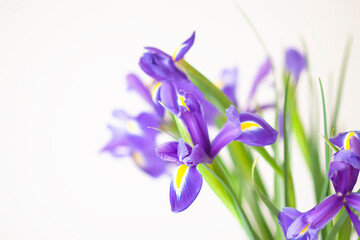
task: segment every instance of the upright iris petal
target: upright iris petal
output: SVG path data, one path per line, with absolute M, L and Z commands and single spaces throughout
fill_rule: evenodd
M 206 123 L 204 118 L 203 111 L 201 106 L 197 100 L 193 95 L 189 93 L 185 93 L 183 105 L 181 108 L 179 117 L 184 123 L 189 133 L 194 144 L 199 144 L 207 153 L 210 149 L 210 144 L 208 132 Z
M 306 68 L 306 58 L 299 52 L 296 49 L 292 48 L 291 48 L 286 51 L 286 57 L 285 61 L 286 69 L 288 72 L 291 72 L 291 75 L 294 79 L 296 84 L 298 80 L 302 71 Z
M 140 59 L 139 64 L 142 70 L 150 76 L 159 81 L 166 80 L 172 78 L 186 78 L 186 75 L 179 70 L 175 65 L 171 57 L 167 54 L 158 49 L 150 47 L 144 48 L 149 51 L 145 53 Z
M 195 32 L 193 32 L 193 33 L 189 39 L 188 39 L 179 46 L 175 51 L 172 57 L 172 58 L 174 61 L 178 61 L 183 58 L 185 54 L 189 51 L 193 44 L 195 39 Z
M 259 70 L 254 80 L 250 91 L 248 97 L 247 101 L 248 103 L 248 107 L 250 107 L 250 102 L 252 101 L 259 86 L 264 80 L 271 70 L 271 63 L 270 59 L 266 59 L 264 63 L 261 65 Z
M 338 147 L 342 149 L 357 151 L 360 156 L 359 148 L 360 142 L 359 144 L 360 131 L 350 131 L 348 132 L 344 132 L 339 134 L 335 137 L 329 139 L 330 143 L 331 142 Z M 350 139 L 353 137 L 357 138 L 353 140 L 353 144 L 353 148 L 352 148 Z M 355 140 L 357 140 L 357 143 L 354 141 Z

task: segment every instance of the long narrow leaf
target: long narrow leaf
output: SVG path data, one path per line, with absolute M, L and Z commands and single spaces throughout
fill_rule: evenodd
M 337 148 L 339 147 L 337 147 L 332 143 L 324 136 L 320 134 L 324 139 L 327 144 L 336 152 L 337 152 L 341 151 Z
M 327 240 L 331 240 L 335 239 L 335 237 L 338 232 L 342 226 L 347 217 L 348 216 L 346 211 L 343 211 L 341 215 L 334 226 L 333 225 L 332 229 L 326 239 Z
M 289 161 L 290 163 L 289 154 L 289 144 L 288 140 L 287 121 L 287 114 L 288 108 L 287 110 L 288 98 L 289 88 L 290 78 L 290 74 L 288 74 L 286 82 L 285 95 L 283 111 L 283 130 L 284 150 L 284 162 L 283 166 L 284 176 L 284 184 L 285 202 L 285 206 L 294 207 L 295 207 L 295 199 L 290 197 L 291 193 L 289 192 L 294 192 L 294 189 L 289 189 L 292 187 L 289 183 L 291 182 L 288 180 L 290 176 L 290 168 Z
M 209 185 L 220 199 L 224 202 L 227 207 L 234 215 L 238 219 L 240 223 L 242 223 L 247 233 L 250 238 L 255 240 L 260 239 L 256 233 L 247 217 L 245 212 L 241 205 L 238 202 L 232 191 L 215 173 L 210 167 L 205 164 L 198 164 L 197 167 L 198 170 Z
M 177 66 L 185 72 L 190 80 L 204 93 L 205 98 L 217 107 L 220 112 L 225 112 L 225 109 L 229 107 L 230 105 L 234 105 L 225 94 L 203 75 L 192 66 L 183 59 L 178 62 L 177 61 Z
M 324 132 L 324 136 L 327 140 L 328 136 L 327 119 L 326 111 L 326 107 L 324 93 L 322 83 L 320 77 L 319 80 L 319 84 L 321 92 L 322 99 L 323 117 Z M 330 163 L 329 147 L 327 143 L 325 143 L 325 156 L 326 164 L 325 162 L 326 169 L 326 173 L 328 172 Z M 326 175 L 325 176 L 324 181 L 324 186 L 322 191 L 321 198 L 322 199 L 326 196 L 329 191 L 329 181 Z
M 273 157 L 271 157 L 267 151 L 266 151 L 264 147 L 253 147 L 253 149 L 257 151 L 268 163 L 273 169 L 276 173 L 282 177 L 284 177 L 283 170 L 275 161 Z
M 254 177 L 255 168 L 258 160 L 258 157 L 253 163 L 252 168 L 252 172 L 251 170 L 252 175 L 252 179 L 254 187 L 256 191 L 264 203 L 268 208 L 273 215 L 277 218 L 280 211 L 271 201 L 270 199 L 265 196 L 265 195 L 260 189 L 255 182 Z

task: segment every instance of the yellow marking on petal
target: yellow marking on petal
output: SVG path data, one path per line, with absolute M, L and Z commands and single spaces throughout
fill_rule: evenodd
M 179 46 L 175 51 L 172 57 L 172 60 L 175 61 L 176 56 L 177 56 L 181 49 L 185 47 L 186 45 L 187 44 L 183 44 Z
M 222 89 L 225 85 L 224 81 L 220 80 L 216 81 L 214 84 L 218 89 Z
M 175 180 L 175 184 L 177 189 L 180 189 L 181 183 L 186 171 L 188 168 L 189 167 L 188 166 L 184 165 L 184 164 L 180 166 L 177 171 Z
M 241 124 L 241 130 L 250 130 L 256 128 L 260 128 L 262 127 L 258 124 L 253 122 L 244 122 L 242 123 Z
M 134 134 L 138 134 L 138 135 L 142 134 L 142 131 L 138 124 L 135 120 L 131 120 L 127 122 L 127 130 L 130 130 L 128 131 Z
M 345 140 L 344 148 L 347 150 L 350 150 L 350 146 L 351 148 L 350 143 L 350 138 L 355 135 L 354 132 L 349 132 L 346 137 Z
M 306 233 L 307 230 L 310 224 L 308 224 L 300 233 L 299 235 L 301 235 L 305 233 Z
M 156 96 L 159 89 L 161 85 L 161 82 L 159 82 L 156 84 L 155 85 L 152 90 L 151 95 L 154 102 L 156 102 Z
M 132 155 L 133 158 L 136 164 L 141 167 L 145 167 L 146 166 L 146 162 L 144 156 L 138 151 L 134 151 Z
M 190 111 L 188 107 L 185 102 L 185 98 L 183 96 L 179 96 L 180 101 L 182 106 L 185 106 L 188 111 Z

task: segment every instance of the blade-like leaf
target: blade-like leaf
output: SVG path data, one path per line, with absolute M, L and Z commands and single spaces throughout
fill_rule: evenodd
M 259 238 L 246 215 L 245 211 L 236 199 L 232 191 L 217 175 L 210 167 L 205 164 L 197 164 L 197 168 L 205 180 L 213 190 L 218 197 L 222 200 L 225 205 L 233 214 L 239 221 L 243 226 L 248 235 L 251 239 L 258 240 Z
M 280 211 L 271 201 L 270 199 L 265 196 L 265 195 L 260 189 L 255 182 L 254 177 L 255 168 L 258 160 L 258 158 L 256 158 L 256 159 L 253 163 L 251 172 L 252 174 L 252 179 L 254 187 L 259 196 L 262 200 L 264 203 L 268 208 L 273 215 L 277 218 Z
M 324 136 L 320 134 L 324 139 L 327 144 L 336 152 L 337 152 L 341 151 L 337 148 L 339 147 L 337 147 L 332 143 Z

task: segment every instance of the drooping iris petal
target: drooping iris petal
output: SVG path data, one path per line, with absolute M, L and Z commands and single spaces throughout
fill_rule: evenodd
M 345 197 L 346 202 L 354 209 L 359 212 L 360 212 L 360 193 L 352 193 L 346 196 Z
M 149 145 L 140 149 L 133 149 L 131 156 L 137 165 L 144 171 L 150 175 L 154 177 L 157 177 L 164 173 L 166 168 L 167 163 L 161 159 L 157 156 L 154 150 L 154 146 Z M 144 142 L 143 145 L 144 147 L 144 143 L 146 144 L 147 142 Z
M 309 234 L 309 239 L 316 239 L 317 233 L 321 229 L 326 226 L 327 223 L 333 219 L 338 212 L 339 212 L 343 205 L 342 201 L 344 201 L 342 197 L 335 194 L 326 198 L 318 205 L 312 209 L 296 218 L 292 224 L 288 227 L 286 235 L 287 239 L 297 239 L 304 236 L 305 234 Z
M 200 190 L 202 186 L 202 177 L 197 170 L 195 166 L 191 167 L 184 165 L 180 165 L 177 169 L 173 178 L 170 185 L 170 198 L 171 210 L 174 212 L 179 212 L 183 211 L 188 208 L 198 195 Z
M 358 235 L 359 237 L 360 235 L 360 222 L 358 216 L 355 215 L 351 210 L 348 205 L 349 204 L 344 204 L 344 205 L 349 216 L 355 228 Z
M 190 93 L 185 93 L 184 99 L 183 106 L 180 106 L 180 110 L 179 117 L 183 122 L 187 129 L 191 137 L 192 141 L 194 145 L 200 145 L 205 152 L 209 152 L 210 148 L 210 144 L 208 132 L 206 123 L 204 117 L 202 108 L 195 96 Z
M 306 68 L 306 60 L 304 56 L 295 49 L 291 48 L 286 51 L 286 57 L 285 61 L 286 69 L 288 72 L 291 72 L 291 75 L 294 79 L 296 84 L 298 80 L 302 71 Z
M 112 138 L 101 150 L 101 152 L 108 152 L 115 157 L 120 157 L 129 156 L 131 151 L 130 152 L 130 148 L 128 148 L 129 143 L 130 144 L 129 140 L 128 135 L 124 130 L 108 125 L 108 128 L 112 134 Z
M 155 151 L 158 157 L 166 161 L 177 162 L 178 162 L 178 152 L 177 154 L 178 148 L 178 142 L 176 141 L 169 141 L 171 142 L 166 142 L 157 147 L 156 147 Z
M 288 228 L 286 232 L 286 238 L 289 239 L 301 239 L 301 237 L 306 237 L 307 232 L 310 225 L 310 223 L 306 214 L 306 213 L 298 217 Z M 307 238 L 302 238 L 305 239 Z
M 288 229 L 295 220 L 296 219 L 302 215 L 304 213 L 302 213 L 297 210 L 293 208 L 288 207 L 284 207 L 280 213 L 279 211 L 278 220 L 278 221 L 283 231 L 285 237 L 287 234 Z M 306 237 L 306 235 L 303 236 Z M 301 239 L 303 238 L 298 238 Z M 306 239 L 305 237 L 304 239 Z
M 306 215 L 308 215 L 308 219 L 311 224 L 310 225 L 311 228 L 321 229 L 326 226 L 327 223 L 334 218 L 341 209 L 343 205 L 343 197 L 339 196 L 336 194 L 329 196 L 326 198 L 312 210 Z
M 239 114 L 236 109 L 232 104 L 227 110 L 226 108 L 226 115 L 228 119 L 227 121 L 214 139 L 211 144 L 210 158 L 214 158 L 220 151 L 220 150 L 240 135 L 241 131 L 240 129 L 241 123 L 240 124 Z
M 249 107 L 250 105 L 250 103 L 254 97 L 257 90 L 260 84 L 270 72 L 271 70 L 271 63 L 270 59 L 266 59 L 259 69 L 259 70 L 253 82 L 253 84 L 249 93 L 247 101 L 248 105 Z
M 240 129 L 241 127 L 241 132 L 239 136 L 235 140 L 239 141 L 251 146 L 264 146 L 272 144 L 276 141 L 278 132 L 270 126 L 267 122 L 257 115 L 250 113 L 240 113 L 239 116 L 241 124 Z
M 189 39 L 188 39 L 179 46 L 175 51 L 172 57 L 172 58 L 174 61 L 178 61 L 184 57 L 184 56 L 189 50 L 192 46 L 194 42 L 195 38 L 195 30 Z
M 175 65 L 171 57 L 165 53 L 158 49 L 150 47 L 147 47 L 148 52 L 144 53 L 142 57 L 140 58 L 139 65 L 144 72 L 155 79 L 159 81 L 165 80 L 171 78 L 186 78 L 185 74 L 182 73 Z
M 347 132 L 344 132 L 339 134 L 335 137 L 329 139 L 329 141 L 338 147 L 341 148 L 345 149 L 350 150 L 350 137 L 352 136 L 356 136 L 359 140 L 360 132 L 358 131 L 351 131 Z

